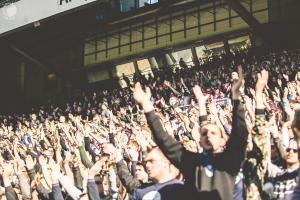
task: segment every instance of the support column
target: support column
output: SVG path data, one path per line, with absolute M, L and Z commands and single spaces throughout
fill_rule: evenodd
M 18 79 L 19 85 L 21 92 L 24 92 L 25 84 L 25 63 L 23 60 L 21 63 L 18 71 L 19 71 L 18 75 Z
M 191 48 L 193 58 L 193 62 L 195 66 L 200 66 L 200 64 L 198 56 L 196 52 L 196 48 L 197 47 L 193 46 Z
M 174 64 L 173 60 L 172 59 L 169 54 L 165 54 L 166 65 L 167 64 L 169 66 L 173 66 Z
M 225 39 L 223 40 L 224 46 L 224 47 L 226 54 L 230 55 L 231 53 L 230 48 L 228 42 L 228 41 L 229 40 Z
M 139 70 L 137 60 L 136 60 L 132 63 L 134 63 L 135 74 L 137 72 L 139 72 Z
M 241 1 L 235 0 L 225 0 L 225 1 L 241 18 L 252 28 L 255 33 L 259 35 L 268 46 L 273 47 L 277 45 L 277 41 L 274 40 L 270 32 L 264 28 L 254 16 L 239 2 Z
M 158 64 L 155 57 L 152 57 L 148 58 L 148 60 L 150 64 L 151 69 L 158 69 Z
M 164 54 L 160 53 L 161 54 L 155 55 L 156 64 L 157 62 L 158 66 L 157 64 L 158 68 L 163 68 L 167 66 L 167 64 L 165 60 Z

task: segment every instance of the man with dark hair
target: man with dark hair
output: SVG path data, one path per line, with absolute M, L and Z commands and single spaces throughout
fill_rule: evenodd
M 182 182 L 176 179 L 179 172 L 169 161 L 163 154 L 159 148 L 154 148 L 149 151 L 145 159 L 145 163 L 147 172 L 149 177 L 153 182 L 155 184 L 148 185 L 147 187 L 136 189 L 133 193 L 131 200 L 155 199 L 163 199 L 170 200 L 179 199 L 178 197 L 182 194 L 183 184 Z
M 151 182 L 142 182 L 141 177 L 133 177 L 129 172 L 127 167 L 121 159 L 117 159 L 117 164 L 118 174 L 121 181 L 124 185 L 128 191 L 128 192 L 132 194 L 131 198 L 132 200 L 153 199 L 158 199 L 171 200 L 180 199 L 179 196 L 183 194 L 183 183 L 179 180 L 175 179 L 179 173 L 178 169 L 175 168 L 163 154 L 159 148 L 154 148 L 149 150 L 146 156 L 145 161 L 145 166 L 149 179 L 151 179 Z M 138 171 L 137 176 L 141 175 Z M 139 165 L 140 168 L 144 166 Z

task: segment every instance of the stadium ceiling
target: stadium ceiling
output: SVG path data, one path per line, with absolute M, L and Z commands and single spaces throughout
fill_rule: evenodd
M 35 27 L 33 26 L 16 32 L 0 38 L 0 46 L 5 47 L 14 45 L 22 48 L 23 49 L 35 49 L 35 52 L 40 52 L 40 48 L 44 48 L 47 47 L 47 50 L 52 51 L 58 48 L 66 47 L 76 43 L 78 44 L 82 42 L 85 38 L 91 34 L 111 30 L 121 25 L 134 23 L 144 19 L 148 19 L 152 17 L 162 15 L 169 12 L 174 12 L 195 6 L 211 2 L 211 0 L 162 0 L 157 4 L 147 6 L 125 13 L 121 13 L 118 9 L 109 8 L 109 1 L 105 0 L 100 0 L 97 5 L 87 7 L 60 17 L 50 18 L 40 22 L 39 26 Z M 261 27 L 261 26 L 256 20 L 237 0 L 225 0 L 225 2 L 231 6 L 250 26 L 253 30 L 267 38 L 265 31 Z M 102 8 L 109 16 L 101 20 L 97 20 L 96 16 Z M 9 0 L 1 0 L 5 2 Z
M 244 21 L 248 24 L 250 28 L 252 28 L 255 33 L 261 36 L 261 37 L 267 45 L 271 46 L 270 47 L 276 44 L 277 43 L 269 40 L 271 39 L 270 35 L 267 30 L 264 29 L 262 25 L 258 22 L 256 18 L 252 15 L 241 5 L 240 1 L 236 0 L 225 0 L 225 1 Z

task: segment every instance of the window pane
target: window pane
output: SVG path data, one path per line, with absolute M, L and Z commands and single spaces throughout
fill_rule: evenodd
M 146 75 L 150 74 L 151 73 L 152 75 L 152 71 L 150 63 L 148 59 L 141 59 L 143 60 L 138 60 L 137 62 L 139 70 L 140 70 L 141 74 Z
M 153 4 L 158 3 L 158 0 L 139 0 L 139 7 L 142 7 L 148 5 L 146 4 L 150 5 L 148 4 Z
M 120 8 L 121 12 L 127 12 L 135 8 L 135 0 L 120 0 Z
M 205 45 L 200 46 L 195 48 L 196 49 L 196 53 L 200 62 L 200 64 L 203 64 L 204 60 L 209 57 L 213 55 L 217 55 L 225 53 L 224 44 L 222 41 L 221 42 L 217 42 Z
M 187 49 L 183 50 L 172 53 L 172 55 L 176 62 L 176 66 L 179 66 L 179 62 L 181 58 L 182 58 L 185 63 L 189 66 L 194 65 L 193 62 L 193 58 L 191 49 Z
M 134 74 L 135 72 L 134 66 L 133 62 L 129 62 L 131 63 L 127 63 L 119 65 L 116 66 L 116 73 L 118 77 L 121 77 L 123 74 L 124 72 L 125 76 L 130 76 Z
M 249 35 L 245 35 L 247 36 L 243 36 L 228 40 L 228 42 L 230 49 L 232 52 L 236 50 L 241 50 L 246 49 L 251 47 L 251 43 Z

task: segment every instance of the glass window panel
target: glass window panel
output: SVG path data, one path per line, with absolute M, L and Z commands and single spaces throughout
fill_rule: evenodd
M 218 55 L 223 54 L 225 53 L 224 44 L 221 40 L 220 42 L 211 43 L 206 45 L 202 45 L 198 47 L 196 47 L 196 51 L 198 58 L 200 62 L 200 64 L 207 58 L 213 55 Z
M 228 40 L 228 43 L 231 51 L 233 52 L 237 50 L 241 50 L 246 49 L 251 47 L 251 43 L 249 35 L 245 35 L 247 36 L 243 36 L 235 38 Z
M 192 52 L 191 49 L 184 49 L 186 50 L 176 51 L 178 52 L 174 52 L 170 55 L 173 57 L 172 60 L 175 60 L 176 66 L 179 66 L 179 62 L 182 57 L 183 59 L 183 61 L 189 66 L 194 65 L 193 60 Z
M 135 0 L 120 0 L 120 8 L 121 12 L 127 12 L 135 8 Z
M 153 4 L 158 3 L 158 0 L 139 0 L 139 7 L 142 7 L 148 5 L 146 4 L 150 5 L 148 4 Z
M 148 59 L 141 59 L 143 60 L 139 60 L 137 61 L 138 67 L 140 71 L 143 75 L 148 75 L 146 74 L 152 73 L 151 67 L 150 63 Z
M 123 74 L 124 72 L 125 76 L 130 76 L 134 74 L 135 73 L 134 64 L 135 63 L 131 62 L 129 63 L 121 64 L 116 66 L 116 72 L 118 77 L 121 77 Z

